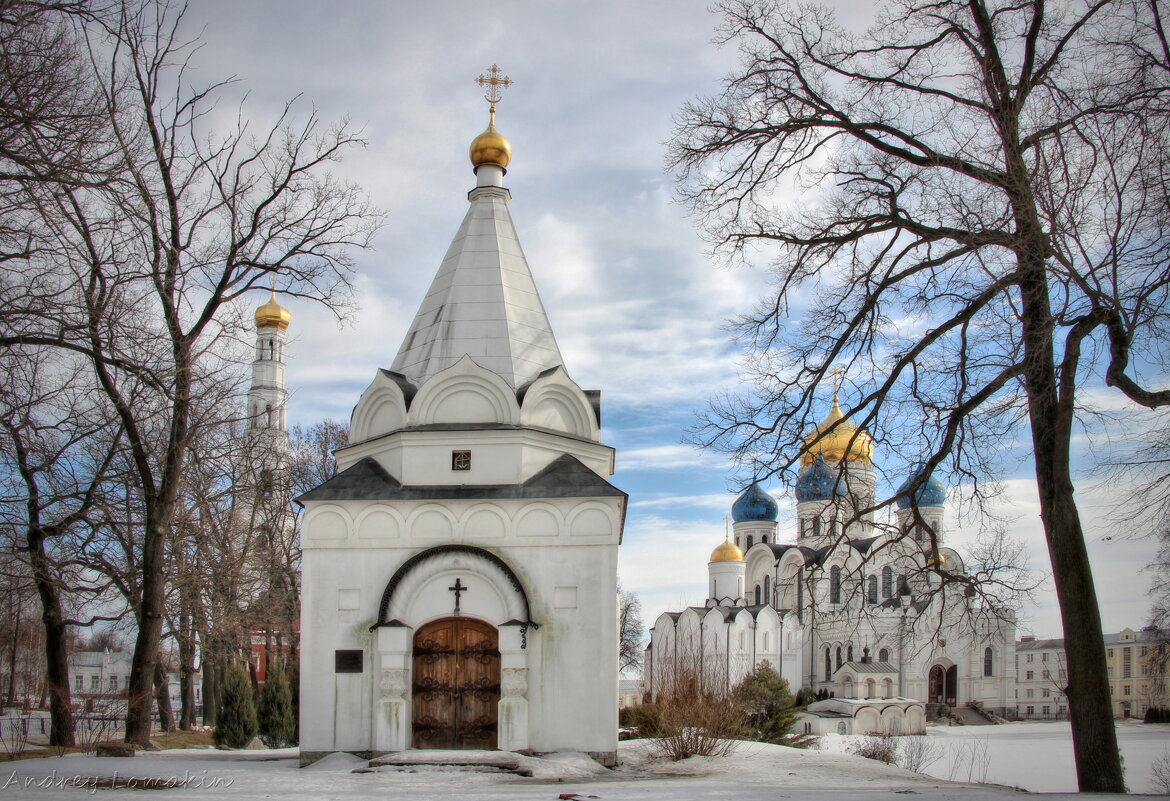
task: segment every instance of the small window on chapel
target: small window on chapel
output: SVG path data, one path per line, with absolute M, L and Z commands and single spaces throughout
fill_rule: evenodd
M 467 450 L 458 450 L 452 452 L 451 470 L 455 471 L 469 471 L 471 468 L 471 451 Z

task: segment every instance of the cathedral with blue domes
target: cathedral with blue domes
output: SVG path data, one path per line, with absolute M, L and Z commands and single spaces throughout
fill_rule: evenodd
M 829 415 L 803 439 L 800 471 L 795 482 L 796 518 L 792 530 L 780 532 L 778 502 L 758 483 L 751 484 L 732 504 L 732 526 L 710 556 L 708 597 L 704 605 L 661 614 L 654 623 L 644 665 L 647 690 L 653 697 L 667 693 L 683 673 L 701 672 L 703 682 L 721 682 L 732 688 L 760 663 L 767 661 L 786 679 L 793 692 L 804 687 L 831 697 L 808 706 L 803 725 L 811 733 L 912 733 L 922 731 L 926 720 L 962 707 L 976 707 L 989 715 L 1015 708 L 1015 625 L 1012 611 L 983 609 L 966 589 L 963 557 L 945 542 L 946 487 L 916 464 L 896 490 L 893 514 L 885 521 L 875 518 L 874 440 L 844 416 L 835 397 Z

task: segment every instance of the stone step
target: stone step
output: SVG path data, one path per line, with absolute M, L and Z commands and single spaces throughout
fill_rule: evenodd
M 989 720 L 989 719 L 976 710 L 964 707 L 958 707 L 951 710 L 951 716 L 956 719 L 963 725 L 994 725 L 994 721 Z
M 369 768 L 400 768 L 430 766 L 439 767 L 458 767 L 495 772 L 511 772 L 523 775 L 527 772 L 520 768 L 520 755 L 512 752 L 477 750 L 410 750 L 386 755 L 370 760 Z

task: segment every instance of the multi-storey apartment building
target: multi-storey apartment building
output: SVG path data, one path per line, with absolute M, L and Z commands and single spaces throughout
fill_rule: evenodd
M 1144 717 L 1149 707 L 1170 707 L 1170 684 L 1167 667 L 1167 636 L 1152 626 L 1138 631 L 1128 628 L 1104 636 L 1111 697 L 1115 717 Z M 1063 691 L 1068 681 L 1063 639 L 1039 639 L 1026 635 L 1016 644 L 1016 713 L 1020 719 L 1042 719 L 1067 718 L 1068 702 Z
M 1067 669 L 1065 660 L 1064 643 L 1062 639 L 1037 639 L 1032 636 L 1024 636 L 1016 643 L 1016 684 L 1015 695 L 1017 716 L 1022 719 L 1059 719 L 1068 717 L 1068 701 L 1062 689 L 1067 685 Z
M 1110 683 L 1111 698 L 1116 717 L 1143 717 L 1150 706 L 1164 707 L 1170 706 L 1170 688 L 1168 684 L 1166 651 L 1167 641 L 1165 634 L 1154 627 L 1147 627 L 1136 632 L 1128 627 L 1118 633 L 1105 635 L 1106 654 Z

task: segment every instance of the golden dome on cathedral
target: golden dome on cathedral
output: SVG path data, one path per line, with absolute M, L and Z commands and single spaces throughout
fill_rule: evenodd
M 511 159 L 512 152 L 510 142 L 496 130 L 494 122 L 495 111 L 493 106 L 490 113 L 488 127 L 472 141 L 469 150 L 469 157 L 474 167 L 490 164 L 506 168 Z
M 283 330 L 287 328 L 291 319 L 291 315 L 289 311 L 280 305 L 277 301 L 275 288 L 273 288 L 269 301 L 258 308 L 255 313 L 255 323 L 258 328 L 274 327 Z
M 873 454 L 873 440 L 866 432 L 844 418 L 835 395 L 832 408 L 827 417 L 804 438 L 801 459 L 802 466 L 812 465 L 822 453 L 825 460 L 839 462 L 843 460 L 871 462 Z M 818 434 L 827 430 L 829 432 L 818 440 Z
M 740 562 L 744 561 L 744 555 L 740 548 L 733 543 L 729 539 L 725 539 L 725 541 L 714 549 L 709 560 L 711 562 Z

